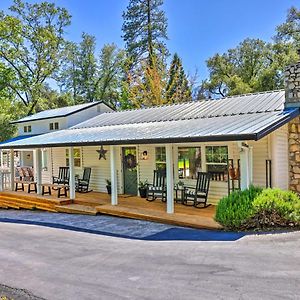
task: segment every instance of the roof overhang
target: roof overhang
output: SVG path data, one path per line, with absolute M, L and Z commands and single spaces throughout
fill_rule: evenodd
M 284 111 L 270 112 L 229 116 L 171 121 L 130 124 L 84 128 L 68 129 L 33 137 L 28 139 L 0 144 L 0 148 L 5 149 L 19 149 L 60 147 L 83 146 L 108 145 L 160 144 L 175 143 L 210 142 L 253 140 L 259 140 L 299 115 L 299 109 L 289 109 Z

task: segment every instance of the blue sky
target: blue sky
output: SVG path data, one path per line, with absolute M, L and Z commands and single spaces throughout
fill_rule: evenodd
M 197 67 L 200 79 L 204 79 L 207 75 L 207 71 L 205 61 L 214 54 L 224 52 L 229 48 L 235 47 L 239 42 L 248 37 L 270 40 L 274 34 L 276 26 L 284 21 L 289 7 L 294 6 L 300 7 L 300 0 L 208 0 L 165 0 L 164 7 L 168 20 L 168 31 L 169 39 L 166 43 L 171 53 L 177 52 L 182 57 L 185 68 L 192 74 Z M 72 24 L 68 29 L 67 38 L 78 42 L 83 31 L 96 36 L 99 50 L 104 43 L 116 43 L 119 47 L 123 46 L 121 27 L 122 23 L 122 13 L 126 8 L 129 0 L 53 0 L 56 4 L 67 8 L 72 16 Z M 6 10 L 11 4 L 12 0 L 0 0 L 0 9 Z M 30 0 L 29 2 L 39 2 Z

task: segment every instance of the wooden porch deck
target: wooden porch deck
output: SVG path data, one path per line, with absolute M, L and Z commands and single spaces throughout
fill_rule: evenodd
M 58 198 L 54 195 L 41 196 L 20 191 L 16 192 L 6 191 L 0 193 L 0 207 L 7 208 L 44 209 L 44 210 L 69 213 L 86 214 L 96 215 L 97 214 L 104 214 L 137 219 L 152 221 L 182 226 L 197 228 L 218 229 L 223 228 L 214 220 L 215 210 L 215 205 L 204 209 L 199 209 L 192 207 L 185 206 L 181 204 L 175 204 L 175 210 L 174 214 L 170 214 L 166 213 L 166 204 L 158 200 L 149 202 L 142 198 L 136 196 L 118 195 L 118 205 L 113 207 L 110 203 L 110 195 L 105 193 L 93 192 L 84 194 L 76 193 L 76 200 L 72 201 L 67 198 Z

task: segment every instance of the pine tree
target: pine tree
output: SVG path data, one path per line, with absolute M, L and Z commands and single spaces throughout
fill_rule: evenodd
M 167 50 L 164 41 L 167 40 L 167 20 L 164 11 L 160 10 L 164 0 L 130 0 L 127 10 L 123 14 L 124 21 L 122 26 L 123 36 L 122 36 L 125 42 L 125 46 L 131 60 L 133 66 L 135 66 L 146 59 L 151 68 L 153 64 L 154 57 L 165 57 Z
M 170 103 L 174 103 L 183 102 L 191 100 L 191 88 L 183 67 L 182 62 L 180 58 L 177 53 L 175 53 L 172 60 L 169 71 L 169 77 L 166 89 L 166 94 L 167 102 Z

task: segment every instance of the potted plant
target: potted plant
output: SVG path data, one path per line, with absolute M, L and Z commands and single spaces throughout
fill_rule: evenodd
M 111 194 L 111 180 L 107 179 L 106 180 L 106 186 L 108 194 Z
M 140 181 L 139 184 L 139 193 L 141 198 L 146 198 L 147 196 L 147 191 L 148 181 L 146 180 L 144 181 Z

